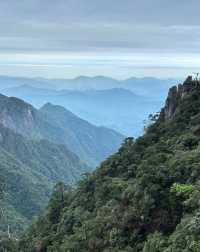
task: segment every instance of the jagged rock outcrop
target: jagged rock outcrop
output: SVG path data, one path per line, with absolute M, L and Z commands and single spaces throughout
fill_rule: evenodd
M 169 91 L 165 106 L 162 112 L 164 115 L 164 119 L 167 120 L 172 118 L 177 111 L 179 102 L 189 93 L 196 88 L 200 88 L 200 81 L 196 79 L 193 79 L 192 76 L 188 76 L 186 80 L 185 80 L 183 84 L 179 84 L 178 86 L 173 86 Z

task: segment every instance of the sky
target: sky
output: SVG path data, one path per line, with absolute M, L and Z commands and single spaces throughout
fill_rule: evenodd
M 200 0 L 82 0 L 0 0 L 0 75 L 57 78 L 71 78 L 81 75 L 93 76 L 98 75 L 104 75 L 122 79 L 134 76 L 138 77 L 153 76 L 164 78 L 175 77 L 179 78 L 200 70 L 200 21 L 199 14 Z

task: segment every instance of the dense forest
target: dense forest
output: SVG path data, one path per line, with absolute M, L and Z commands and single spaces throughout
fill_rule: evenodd
M 30 223 L 32 218 L 40 214 L 47 204 L 54 185 L 61 180 L 63 180 L 67 183 L 71 184 L 80 179 L 82 173 L 88 171 L 89 167 L 82 162 L 77 156 L 68 150 L 65 146 L 53 144 L 53 143 L 46 140 L 37 141 L 28 139 L 19 134 L 16 133 L 0 124 L 0 170 L 1 178 L 0 182 L 2 186 L 2 200 L 0 200 L 0 227 L 1 233 L 6 231 L 9 224 L 11 235 L 18 236 Z
M 99 168 L 91 174 L 86 174 L 75 189 L 61 183 L 57 184 L 55 188 L 45 214 L 39 217 L 26 232 L 17 244 L 11 242 L 7 242 L 10 251 L 33 252 L 77 252 L 185 252 L 195 252 L 200 251 L 200 214 L 199 209 L 200 203 L 200 82 L 189 77 L 181 86 L 171 88 L 165 106 L 160 113 L 152 116 L 143 136 L 136 139 L 127 138 L 117 153 L 111 156 L 101 164 Z

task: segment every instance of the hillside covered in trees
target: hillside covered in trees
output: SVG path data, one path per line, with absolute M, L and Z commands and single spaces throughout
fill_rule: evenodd
M 43 211 L 47 204 L 51 194 L 54 185 L 60 181 L 65 181 L 70 184 L 74 183 L 80 178 L 82 173 L 88 171 L 89 167 L 82 162 L 77 156 L 62 145 L 57 145 L 46 140 L 34 141 L 36 140 L 29 140 L 21 135 L 16 133 L 0 124 L 0 187 L 2 188 L 2 192 L 0 200 L 0 236 L 9 228 L 12 235 L 16 237 L 30 224 L 33 217 L 39 215 Z
M 35 251 L 39 252 L 46 251 L 51 252 L 60 251 L 72 252 L 76 251 L 83 252 L 140 252 L 195 252 L 200 251 L 200 231 L 199 227 L 200 219 L 200 134 L 200 82 L 189 77 L 181 86 L 171 88 L 165 106 L 158 115 L 152 116 L 151 123 L 143 136 L 135 140 L 131 138 L 126 139 L 118 152 L 110 157 L 95 171 L 80 181 L 78 187 L 74 189 L 59 184 L 55 189 L 45 215 L 41 216 L 32 226 L 23 237 L 19 243 L 18 251 L 26 252 Z

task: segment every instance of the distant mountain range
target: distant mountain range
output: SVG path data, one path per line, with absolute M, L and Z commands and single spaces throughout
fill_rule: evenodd
M 38 108 L 49 102 L 55 104 L 60 105 L 71 111 L 80 117 L 96 125 L 111 128 L 118 131 L 127 136 L 137 136 L 143 133 L 144 121 L 148 116 L 150 114 L 159 111 L 162 105 L 162 97 L 156 98 L 138 95 L 129 90 L 121 88 L 116 88 L 101 90 L 86 90 L 84 91 L 68 90 L 39 89 L 32 86 L 22 85 L 22 86 L 5 89 L 2 91 L 5 95 L 12 96 L 16 96 L 29 102 Z
M 91 89 L 96 90 L 104 90 L 116 88 L 120 88 L 127 89 L 133 92 L 138 95 L 155 97 L 159 99 L 164 99 L 167 93 L 170 86 L 178 81 L 177 79 L 161 79 L 150 77 L 141 78 L 137 78 L 133 77 L 125 80 L 118 80 L 111 78 L 103 76 L 99 76 L 93 77 L 82 76 L 72 79 L 54 79 L 32 78 L 14 77 L 0 76 L 0 91 L 4 89 L 25 85 L 31 86 L 36 88 L 47 89 L 60 90 L 64 89 L 80 91 L 91 90 Z

